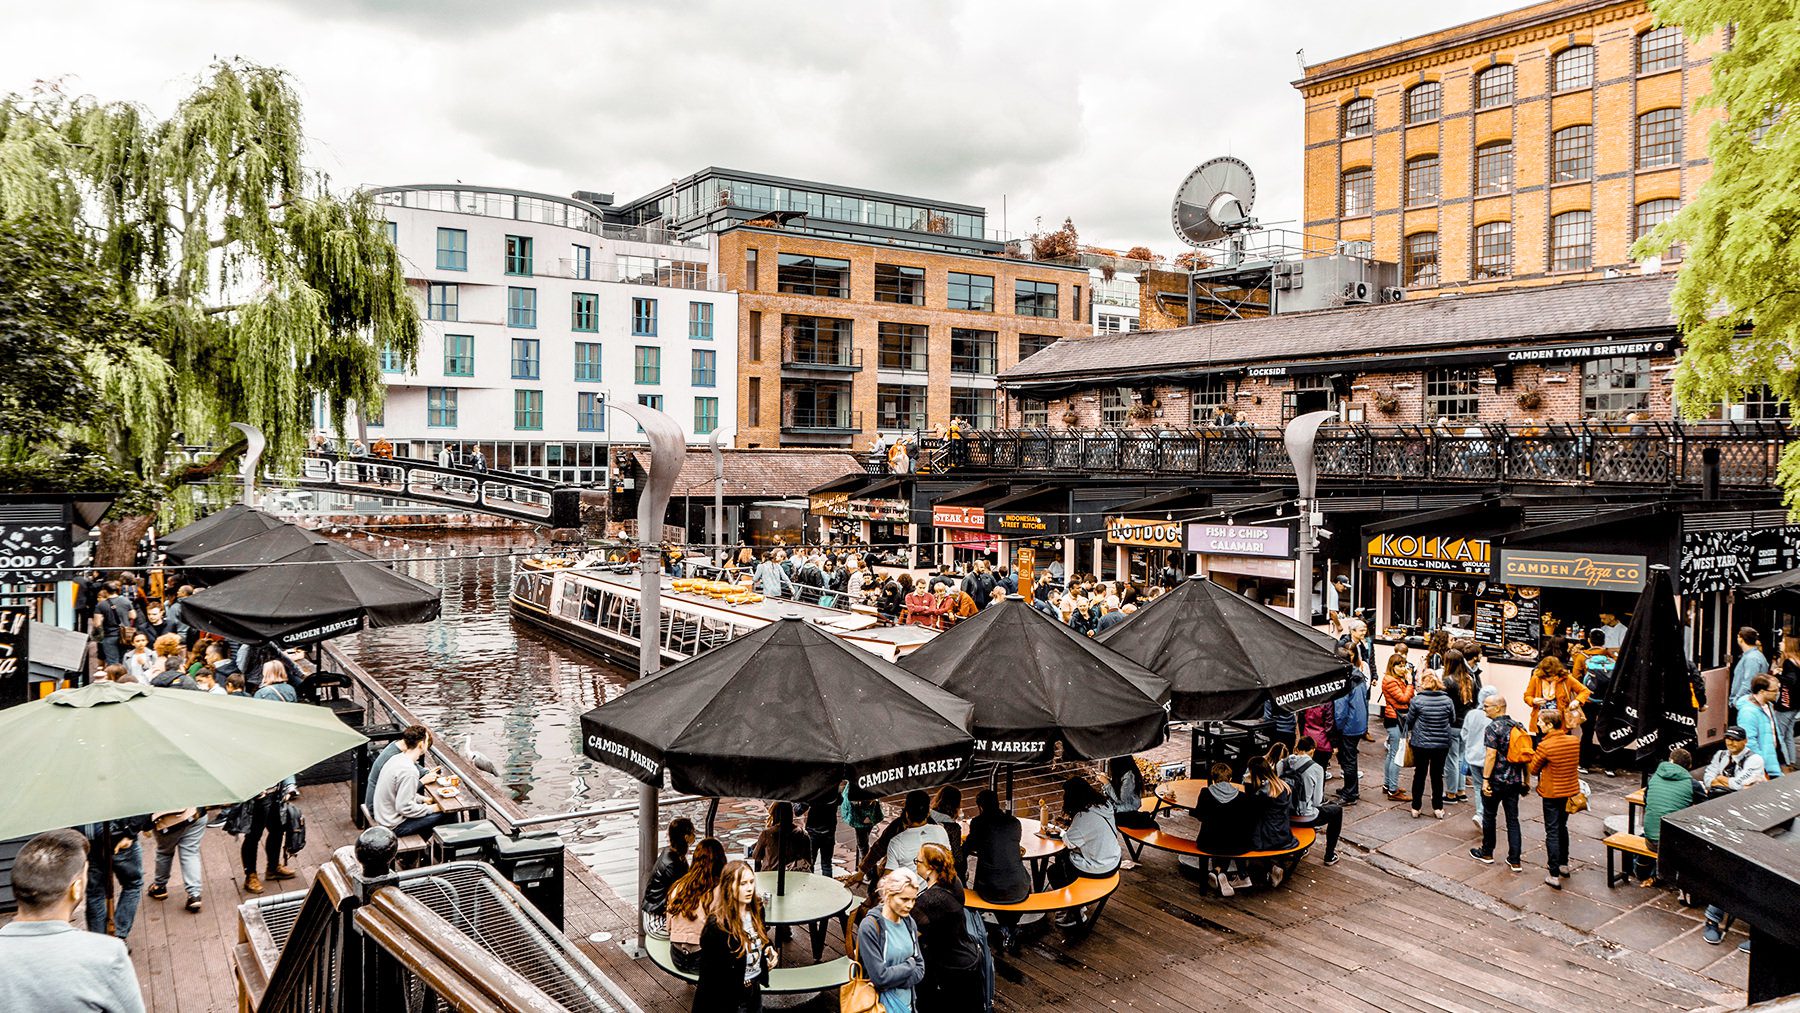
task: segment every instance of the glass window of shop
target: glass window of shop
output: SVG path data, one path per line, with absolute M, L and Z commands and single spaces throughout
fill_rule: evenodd
M 1030 429 L 1035 428 L 1039 429 L 1048 428 L 1049 418 L 1048 400 L 1033 398 L 1021 398 L 1019 402 L 1022 427 Z
M 1026 280 L 1015 280 L 1015 315 L 1054 318 L 1058 317 L 1058 287 L 1057 283 Z
M 1057 335 L 1027 334 L 1021 333 L 1019 337 L 1019 352 L 1018 359 L 1021 361 L 1047 348 L 1058 340 Z
M 1586 361 L 1582 368 L 1583 413 L 1590 418 L 1618 419 L 1633 411 L 1648 411 L 1650 379 L 1649 359 L 1641 357 L 1616 357 Z

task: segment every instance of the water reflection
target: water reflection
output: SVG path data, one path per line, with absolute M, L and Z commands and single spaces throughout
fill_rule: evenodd
M 633 796 L 635 781 L 581 756 L 579 715 L 624 688 L 627 672 L 509 620 L 507 598 L 514 568 L 525 550 L 540 544 L 535 536 L 483 534 L 428 540 L 415 537 L 386 546 L 358 537 L 354 544 L 377 555 L 398 557 L 397 567 L 443 589 L 441 617 L 432 623 L 368 631 L 341 641 L 348 653 L 452 745 L 481 750 L 501 768 L 500 780 L 524 809 L 540 814 Z

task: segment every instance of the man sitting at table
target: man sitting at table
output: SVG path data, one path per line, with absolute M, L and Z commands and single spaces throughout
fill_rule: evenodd
M 1210 770 L 1210 784 L 1199 793 L 1192 815 L 1201 824 L 1196 843 L 1200 850 L 1214 856 L 1239 855 L 1249 850 L 1251 836 L 1256 824 L 1256 808 L 1233 779 L 1232 767 L 1224 763 L 1214 763 Z M 1235 891 L 1230 876 L 1235 862 L 1215 861 L 1209 864 L 1207 879 L 1225 897 L 1233 896 Z
M 372 814 L 376 823 L 392 830 L 399 836 L 422 833 L 449 818 L 448 814 L 437 810 L 432 801 L 421 789 L 421 764 L 428 747 L 428 734 L 424 726 L 412 725 L 403 730 L 400 741 L 402 749 L 382 769 L 376 788 Z
M 884 869 L 889 872 L 901 868 L 915 872 L 918 853 L 925 843 L 937 843 L 951 850 L 949 835 L 943 827 L 930 818 L 931 805 L 928 793 L 916 789 L 905 796 L 901 813 L 884 828 L 871 848 L 863 868 L 866 881 L 872 883 L 878 882 Z

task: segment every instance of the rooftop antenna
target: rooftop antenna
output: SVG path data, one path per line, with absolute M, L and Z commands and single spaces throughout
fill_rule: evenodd
M 1303 47 L 1295 51 L 1296 61 L 1303 76 L 1306 70 L 1306 66 L 1304 54 L 1304 49 Z

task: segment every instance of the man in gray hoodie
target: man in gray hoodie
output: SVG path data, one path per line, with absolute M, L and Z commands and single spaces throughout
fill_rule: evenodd
M 1296 743 L 1295 752 L 1284 760 L 1278 772 L 1295 791 L 1293 826 L 1325 827 L 1326 843 L 1323 864 L 1329 866 L 1338 863 L 1337 847 L 1342 828 L 1343 814 L 1341 805 L 1324 801 L 1324 767 L 1316 761 L 1316 743 L 1310 735 L 1300 735 Z

